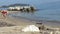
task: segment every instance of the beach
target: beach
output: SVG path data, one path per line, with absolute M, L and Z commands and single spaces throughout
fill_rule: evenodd
M 30 24 L 43 23 L 45 25 L 49 27 L 49 26 L 54 28 L 60 28 L 60 21 L 51 20 L 49 21 L 49 20 L 38 20 L 37 22 L 36 20 L 31 20 L 23 17 L 19 17 L 19 16 L 18 17 L 12 17 L 10 16 L 8 18 L 12 19 L 13 21 L 17 21 L 17 22 L 23 22 L 23 25 L 24 23 L 30 23 Z M 12 13 L 16 15 L 17 13 L 19 13 L 20 11 L 17 12 L 17 11 L 9 11 L 9 13 L 13 14 Z M 15 13 L 16 13 L 16 14 Z M 32 19 L 33 19 L 33 18 Z
M 33 23 L 29 21 L 23 20 L 24 19 L 20 20 L 7 16 L 5 19 L 0 13 L 1 18 L 0 16 L 0 29 L 1 27 L 0 32 L 2 34 L 9 34 L 7 33 L 11 34 L 17 34 L 21 33 L 20 30 L 22 28 L 28 25 L 32 25 Z M 17 13 L 15 12 L 8 12 L 11 13 Z M 16 30 L 16 31 L 15 32 L 15 30 Z M 10 32 L 11 30 L 11 33 Z
M 34 21 L 32 21 L 25 19 L 21 19 L 23 18 L 19 19 L 12 17 L 9 16 L 9 15 L 5 18 L 1 16 L 1 15 L 0 13 L 1 18 L 0 16 L 0 33 L 3 34 L 20 34 L 18 33 L 25 34 L 29 34 L 27 33 L 31 34 L 33 33 L 29 32 L 26 33 L 21 31 L 22 29 L 23 28 L 29 25 L 36 25 L 38 27 L 41 25 L 37 24 L 35 23 L 37 23 L 39 22 Z M 54 23 L 50 22 L 52 23 L 49 23 L 44 21 L 43 24 L 45 27 L 50 28 L 55 28 L 53 27 L 58 28 L 60 28 L 60 25 L 57 24 L 56 26 Z M 19 11 L 15 11 L 11 12 L 13 11 L 8 11 L 8 14 L 17 13 Z M 34 34 L 39 34 L 39 32 L 35 32 Z M 41 23 L 40 21 L 39 24 L 40 23 Z

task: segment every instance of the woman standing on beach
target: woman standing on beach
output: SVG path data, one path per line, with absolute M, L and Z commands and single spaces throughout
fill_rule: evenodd
M 1 12 L 3 17 L 6 18 L 7 15 L 7 11 L 6 10 L 2 10 Z

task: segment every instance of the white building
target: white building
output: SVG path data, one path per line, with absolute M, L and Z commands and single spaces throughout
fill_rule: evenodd
M 29 8 L 29 10 L 31 6 L 17 6 L 13 7 L 10 7 L 7 9 L 12 10 L 16 9 L 19 10 L 24 8 L 25 9 Z

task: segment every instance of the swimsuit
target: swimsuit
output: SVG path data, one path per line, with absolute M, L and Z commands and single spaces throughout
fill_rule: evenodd
M 5 11 L 0 12 L 4 15 L 7 15 L 7 12 Z

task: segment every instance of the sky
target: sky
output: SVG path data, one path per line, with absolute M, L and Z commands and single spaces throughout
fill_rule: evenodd
M 41 4 L 54 2 L 60 1 L 60 0 L 0 0 L 0 6 L 4 5 L 8 5 L 18 3 L 29 4 Z

